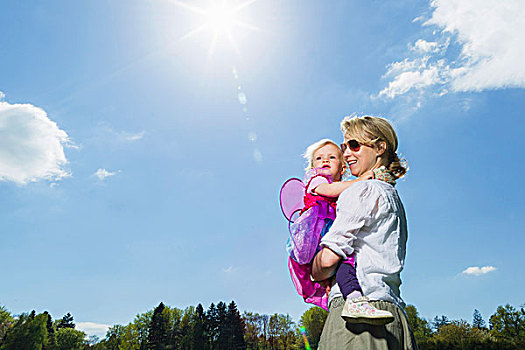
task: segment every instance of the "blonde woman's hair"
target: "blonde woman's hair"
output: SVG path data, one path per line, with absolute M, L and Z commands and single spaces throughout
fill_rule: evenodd
M 397 154 L 398 142 L 397 136 L 393 128 L 387 119 L 379 117 L 368 116 L 360 116 L 352 115 L 344 118 L 341 123 L 341 129 L 346 138 L 353 139 L 362 144 L 373 146 L 378 146 L 380 142 L 386 143 L 385 156 L 386 164 L 384 164 L 391 173 L 397 178 L 404 176 L 408 169 L 408 165 L 404 159 L 400 159 Z
M 342 166 L 344 167 L 345 162 L 344 160 L 342 151 L 340 150 L 340 146 L 333 141 L 329 139 L 322 139 L 308 146 L 303 156 L 306 159 L 307 165 L 305 169 L 307 170 L 313 168 L 314 159 L 314 155 L 316 151 L 325 146 L 330 144 L 334 146 L 339 150 L 338 155 L 341 161 Z

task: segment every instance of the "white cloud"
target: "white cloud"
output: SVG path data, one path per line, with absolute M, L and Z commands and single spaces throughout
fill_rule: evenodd
M 105 170 L 107 169 L 100 168 L 92 175 L 98 178 L 100 180 L 104 180 L 105 178 L 114 176 L 121 172 L 121 170 L 119 170 L 112 172 Z
M 104 122 L 100 122 L 97 127 L 96 132 L 94 136 L 94 141 L 98 143 L 110 143 L 114 145 L 119 145 L 138 141 L 142 139 L 146 136 L 147 132 L 143 130 L 138 132 L 118 131 L 114 130 L 111 126 Z
M 498 268 L 491 266 L 485 266 L 481 267 L 469 267 L 463 271 L 461 272 L 466 275 L 471 275 L 478 276 L 484 274 L 486 274 L 490 272 L 498 270 L 496 269 Z
M 431 4 L 433 11 L 431 17 L 422 25 L 438 28 L 434 32 L 434 41 L 426 41 L 420 37 L 410 48 L 415 57 L 391 64 L 386 76 L 393 76 L 387 87 L 378 95 L 393 98 L 407 93 L 412 90 L 421 90 L 433 86 L 441 89 L 440 94 L 449 92 L 476 91 L 514 87 L 525 88 L 525 80 L 525 21 L 522 15 L 525 11 L 525 0 L 434 0 Z M 459 46 L 460 52 L 453 57 L 452 50 L 446 55 L 451 39 Z M 424 61 L 424 65 L 419 64 Z
M 5 94 L 1 91 L 0 92 L 0 100 L 5 98 Z
M 223 268 L 223 272 L 228 273 L 234 272 L 237 269 L 232 266 L 227 267 L 229 268 Z
M 71 174 L 63 167 L 68 163 L 64 153 L 64 146 L 71 146 L 67 133 L 59 128 L 56 123 L 49 119 L 45 111 L 30 104 L 12 104 L 0 101 L 0 181 L 10 181 L 21 185 L 41 180 L 57 181 Z
M 84 332 L 89 335 L 95 335 L 101 338 L 104 338 L 108 329 L 110 328 L 110 325 L 102 324 L 91 322 L 77 322 L 76 325 L 76 329 L 80 330 Z
M 407 60 L 392 64 L 386 74 L 386 76 L 395 76 L 393 81 L 390 82 L 387 88 L 383 89 L 379 94 L 379 96 L 385 95 L 393 99 L 397 95 L 404 94 L 413 89 L 420 90 L 428 86 L 443 83 L 443 77 L 441 73 L 444 63 L 443 59 L 435 63 L 428 63 L 428 57 L 424 57 L 421 59 L 411 61 Z
M 118 135 L 118 136 L 121 140 L 126 141 L 132 142 L 135 141 L 142 139 L 145 135 L 145 131 L 143 131 L 136 133 L 131 133 L 123 131 L 116 134 Z
M 429 42 L 425 40 L 421 39 L 418 39 L 414 44 L 412 48 L 410 48 L 414 51 L 417 51 L 421 53 L 434 52 L 438 52 L 439 50 L 439 44 L 436 42 Z

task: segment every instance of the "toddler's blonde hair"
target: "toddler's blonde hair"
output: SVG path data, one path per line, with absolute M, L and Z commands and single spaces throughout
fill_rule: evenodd
M 322 139 L 308 146 L 303 156 L 306 160 L 307 164 L 305 170 L 312 169 L 314 161 L 314 155 L 316 151 L 325 146 L 330 144 L 335 146 L 339 150 L 338 155 L 340 159 L 343 169 L 345 164 L 342 151 L 340 150 L 340 146 L 333 141 L 329 139 Z

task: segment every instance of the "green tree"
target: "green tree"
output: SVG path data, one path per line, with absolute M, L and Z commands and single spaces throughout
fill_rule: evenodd
M 163 350 L 168 348 L 169 340 L 169 317 L 167 313 L 164 313 L 165 305 L 161 302 L 155 309 L 153 314 L 152 319 L 149 330 L 148 341 L 147 349 L 156 350 Z
M 420 318 L 417 310 L 415 306 L 411 305 L 407 305 L 405 309 L 405 313 L 406 313 L 409 324 L 414 334 L 417 344 L 424 344 L 428 341 L 431 336 L 432 332 L 428 321 L 423 318 Z
M 306 331 L 306 335 L 312 349 L 317 349 L 320 338 L 324 324 L 328 315 L 327 311 L 319 307 L 314 306 L 304 312 L 300 319 L 300 325 L 304 327 Z
M 64 327 L 57 330 L 56 335 L 56 350 L 81 350 L 85 344 L 86 344 L 84 340 L 87 335 L 83 332 L 70 327 Z
M 73 316 L 69 313 L 68 313 L 62 317 L 62 318 L 58 323 L 56 327 L 57 331 L 58 330 L 62 328 L 75 328 L 75 324 L 73 322 Z
M 479 310 L 478 309 L 474 309 L 473 316 L 473 321 L 472 326 L 478 328 L 478 329 L 482 329 L 486 328 L 485 326 L 485 322 Z
M 297 334 L 294 323 L 289 315 L 276 314 L 270 316 L 268 325 L 268 329 L 269 343 L 271 349 L 280 349 L 284 350 L 291 349 L 296 346 L 297 340 Z
M 215 345 L 218 340 L 220 323 L 217 307 L 212 303 L 211 303 L 206 313 L 206 323 L 205 330 L 208 337 L 208 345 L 210 349 L 215 349 Z
M 224 302 L 220 301 L 217 305 L 215 319 L 214 323 L 218 324 L 218 334 L 216 342 L 214 344 L 213 348 L 219 350 L 228 350 L 228 336 L 226 326 L 225 328 L 227 306 Z
M 471 326 L 464 320 L 455 320 L 441 326 L 440 326 L 437 332 L 433 337 L 432 340 L 437 349 L 484 349 L 490 346 L 491 340 L 489 332 L 486 330 L 479 329 Z
M 240 314 L 234 301 L 231 302 L 228 306 L 226 313 L 225 328 L 227 335 L 227 349 L 237 350 L 242 350 L 246 349 L 246 344 L 244 338 L 245 326 L 242 318 Z
M 125 332 L 125 327 L 117 324 L 109 328 L 106 334 L 105 340 L 102 342 L 107 350 L 119 350 L 122 340 L 123 336 Z
M 247 348 L 251 350 L 262 349 L 266 348 L 266 338 L 265 319 L 267 325 L 268 316 L 250 312 L 244 312 L 242 317 L 245 327 L 245 337 Z
M 35 311 L 28 315 L 26 314 L 20 315 L 15 324 L 9 330 L 5 336 L 1 346 L 0 347 L 1 350 L 9 350 L 13 349 L 22 350 L 41 350 L 47 345 L 47 315 L 43 314 L 35 315 Z
M 192 335 L 193 339 L 194 349 L 198 350 L 202 350 L 207 349 L 207 341 L 205 331 L 205 326 L 206 319 L 204 310 L 202 305 L 199 303 L 195 310 L 193 322 L 193 333 Z
M 47 340 L 45 345 L 43 349 L 46 350 L 52 350 L 56 349 L 57 346 L 55 333 L 55 329 L 51 315 L 46 311 L 43 314 L 46 316 L 47 320 L 46 319 Z
M 145 350 L 147 347 L 148 333 L 151 322 L 151 319 L 153 314 L 153 310 L 151 310 L 141 314 L 136 315 L 136 316 L 132 323 L 125 326 L 120 329 L 120 337 L 119 350 Z
M 523 306 L 518 310 L 509 304 L 503 306 L 498 306 L 496 313 L 491 316 L 489 322 L 491 332 L 497 339 L 505 339 L 516 344 L 525 345 L 525 311 Z
M 5 336 L 14 323 L 14 320 L 12 316 L 7 310 L 4 306 L 0 306 L 0 345 L 1 345 Z
M 438 332 L 440 327 L 444 326 L 445 325 L 450 324 L 450 321 L 447 316 L 443 315 L 439 317 L 437 316 L 435 316 L 432 323 L 433 323 L 433 327 L 435 332 Z
M 181 317 L 179 327 L 178 326 L 180 337 L 177 342 L 179 345 L 180 349 L 185 350 L 189 350 L 194 348 L 193 337 L 193 321 L 195 313 L 195 309 L 192 305 L 184 310 L 184 312 Z

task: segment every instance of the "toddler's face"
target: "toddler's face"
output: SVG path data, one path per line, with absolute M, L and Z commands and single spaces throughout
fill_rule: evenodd
M 341 159 L 342 157 L 340 148 L 335 146 L 336 145 L 328 144 L 315 151 L 313 157 L 313 168 L 319 168 L 328 169 L 332 177 L 333 181 L 340 181 L 343 171 L 343 163 Z

